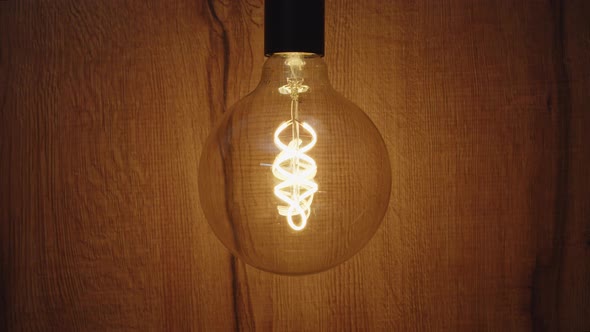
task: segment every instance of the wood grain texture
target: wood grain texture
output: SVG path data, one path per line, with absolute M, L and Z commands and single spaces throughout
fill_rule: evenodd
M 0 10 L 0 330 L 281 330 L 304 331 L 326 330 L 409 331 L 537 330 L 590 331 L 590 66 L 590 4 L 586 1 L 377 1 L 326 0 L 326 58 L 334 87 L 365 110 L 386 139 L 392 164 L 393 191 L 386 221 L 369 245 L 348 262 L 322 274 L 300 277 L 275 276 L 249 267 L 231 257 L 212 234 L 199 207 L 197 168 L 201 147 L 214 122 L 230 106 L 256 86 L 263 61 L 263 9 L 261 1 L 164 1 L 147 4 L 139 1 L 1 1 Z

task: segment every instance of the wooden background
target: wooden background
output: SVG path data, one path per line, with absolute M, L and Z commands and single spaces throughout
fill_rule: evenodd
M 261 0 L 103 1 L 0 1 L 0 330 L 102 331 L 107 330 L 291 330 L 508 331 L 537 330 L 590 331 L 590 1 L 326 0 L 326 58 L 334 87 L 367 111 L 386 139 L 392 164 L 393 190 L 387 218 L 371 243 L 352 260 L 328 272 L 305 277 L 282 277 L 258 271 L 232 258 L 210 231 L 199 207 L 197 168 L 201 147 L 216 118 L 257 84 L 263 60 L 263 12 Z

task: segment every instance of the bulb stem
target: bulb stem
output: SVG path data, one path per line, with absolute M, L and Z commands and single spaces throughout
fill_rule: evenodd
M 295 147 L 296 153 L 294 157 L 291 162 L 291 168 L 294 174 L 299 174 L 299 149 L 301 145 L 298 114 L 298 103 L 299 105 L 298 96 L 297 81 L 293 80 L 290 84 L 291 88 L 291 112 L 292 132 L 292 141 L 295 142 Z M 295 200 L 299 200 L 300 189 L 298 184 L 293 185 L 293 196 Z

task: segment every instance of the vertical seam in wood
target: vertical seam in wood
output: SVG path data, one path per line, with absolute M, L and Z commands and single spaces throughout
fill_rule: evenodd
M 229 41 L 226 28 L 222 21 L 219 18 L 215 10 L 213 0 L 207 0 L 208 7 L 214 22 L 220 27 L 221 32 L 223 60 L 222 67 L 223 74 L 222 81 L 222 112 L 225 113 L 227 104 L 227 89 L 229 70 Z M 240 329 L 238 301 L 238 281 L 236 269 L 236 258 L 230 254 L 230 266 L 232 289 L 232 307 L 234 319 L 234 329 L 239 332 Z M 215 118 L 216 114 L 214 114 L 215 107 L 210 107 L 211 119 Z M 213 83 L 209 78 L 209 84 Z M 226 181 L 229 176 L 225 176 Z M 226 187 L 226 193 L 229 192 Z
M 533 276 L 532 308 L 532 317 L 535 330 L 558 329 L 560 313 L 559 292 L 561 285 L 561 274 L 568 213 L 570 150 L 571 106 L 568 67 L 566 61 L 566 53 L 565 44 L 563 2 L 558 0 L 551 2 L 551 11 L 553 15 L 554 26 L 552 55 L 554 67 L 553 77 L 557 92 L 557 137 L 557 160 L 556 185 L 554 201 L 552 253 L 547 267 L 543 267 L 537 255 Z M 548 112 L 552 110 L 548 104 Z
M 226 28 L 223 23 L 219 18 L 214 8 L 213 0 L 208 0 L 208 4 L 209 10 L 212 16 L 214 21 L 218 24 L 221 30 L 221 36 L 223 47 L 223 85 L 222 89 L 223 99 L 222 101 L 224 106 L 223 109 L 224 113 L 227 100 L 227 84 L 228 80 L 229 50 L 229 41 Z
M 558 320 L 559 318 L 559 292 L 561 277 L 561 271 L 563 260 L 563 245 L 565 240 L 568 212 L 570 151 L 571 105 L 568 67 L 566 63 L 566 56 L 564 26 L 564 16 L 563 1 L 556 1 L 554 12 L 557 17 L 555 26 L 554 41 L 555 76 L 558 89 L 558 100 L 562 106 L 558 115 L 558 167 L 555 202 L 554 228 L 555 232 L 553 240 L 555 265 L 556 273 L 554 285 L 555 307 Z
M 4 327 L 4 330 L 9 330 L 9 326 L 8 289 L 10 289 L 11 266 L 12 264 L 9 250 L 12 246 L 9 244 L 0 246 L 0 267 L 2 267 L 2 271 L 0 271 L 0 327 Z M 10 68 L 8 64 L 8 58 L 2 47 L 0 47 L 0 71 L 4 75 L 5 84 L 0 102 L 0 116 L 7 114 L 6 105 L 8 90 L 11 85 Z M 2 155 L 3 162 L 7 162 L 8 158 L 5 156 L 10 156 L 9 148 L 11 140 L 7 139 L 6 120 L 8 116 L 0 118 L 3 126 L 2 131 L 6 136 L 0 138 L 0 155 Z M 11 187 L 10 182 L 8 182 L 5 190 L 8 195 L 4 196 L 4 192 L 0 191 L 0 200 L 4 201 L 7 207 L 11 207 L 10 196 L 9 192 Z M 11 234 L 12 219 L 10 213 L 6 211 L 7 222 L 2 230 L 7 230 L 7 234 Z M 7 163 L 9 174 L 13 174 L 10 171 L 10 163 Z
M 238 282 L 236 270 L 236 258 L 232 255 L 230 255 L 230 262 L 231 274 L 232 286 L 233 308 L 235 328 L 235 331 L 240 331 L 239 317 L 238 312 L 238 303 L 237 299 L 238 287 Z

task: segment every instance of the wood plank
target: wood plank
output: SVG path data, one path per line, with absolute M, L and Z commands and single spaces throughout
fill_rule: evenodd
M 18 330 L 72 330 L 149 329 L 178 330 L 234 327 L 232 317 L 218 314 L 232 306 L 230 260 L 204 221 L 199 206 L 196 180 L 198 153 L 207 133 L 207 113 L 198 112 L 206 108 L 210 94 L 204 69 L 215 55 L 210 33 L 212 23 L 206 3 L 189 1 L 146 5 L 138 2 L 48 1 L 36 2 L 2 3 L 2 211 L 2 286 L 8 328 Z
M 539 326 L 532 290 L 539 250 L 551 250 L 556 200 L 563 179 L 553 176 L 559 168 L 561 102 L 557 92 L 563 85 L 553 70 L 554 43 L 553 8 L 545 3 L 515 5 L 458 1 L 403 3 L 332 1 L 327 4 L 327 60 L 335 87 L 364 108 L 380 128 L 389 144 L 394 170 L 394 190 L 388 219 L 375 240 L 353 260 L 335 269 L 316 276 L 293 278 L 268 275 L 238 264 L 238 289 L 243 307 L 238 314 L 242 328 L 267 327 L 290 330 L 334 329 L 407 330 L 465 329 L 518 330 Z M 548 112 L 548 100 L 554 101 L 557 112 Z M 229 82 L 237 81 L 241 74 L 230 75 Z M 228 34 L 228 38 L 242 39 L 243 35 Z M 230 68 L 235 55 L 230 51 Z

